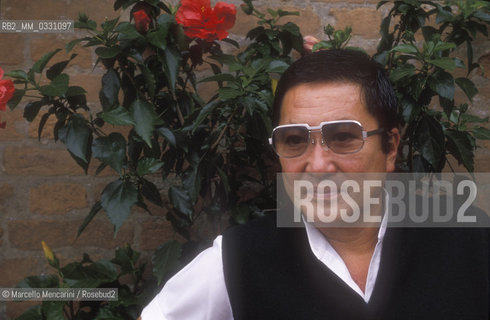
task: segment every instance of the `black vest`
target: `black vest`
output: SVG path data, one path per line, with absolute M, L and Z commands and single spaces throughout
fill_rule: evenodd
M 363 299 L 316 258 L 311 251 L 304 228 L 276 228 L 275 216 L 271 215 L 228 230 L 223 235 L 223 261 L 225 280 L 235 320 L 266 320 L 364 319 L 380 320 L 385 319 L 475 319 L 488 320 L 490 299 L 489 280 L 489 234 L 487 229 L 442 229 L 388 228 L 385 235 L 378 277 L 370 301 L 366 304 Z

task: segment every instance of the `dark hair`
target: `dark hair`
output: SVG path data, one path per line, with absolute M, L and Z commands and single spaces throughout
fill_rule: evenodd
M 361 51 L 342 49 L 333 49 L 329 50 L 321 50 L 314 53 L 308 54 L 294 62 L 282 76 L 278 83 L 273 106 L 273 125 L 278 126 L 282 102 L 286 93 L 292 88 L 301 84 L 310 83 L 347 82 L 361 85 L 361 90 L 368 112 L 376 118 L 380 126 L 386 130 L 382 137 L 382 147 L 385 154 L 391 150 L 389 131 L 398 126 L 397 115 L 397 100 L 393 89 L 382 67 L 367 55 Z

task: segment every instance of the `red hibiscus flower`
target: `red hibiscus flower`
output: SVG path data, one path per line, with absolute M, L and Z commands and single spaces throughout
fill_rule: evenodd
M 0 110 L 4 111 L 5 109 L 6 111 L 6 105 L 9 100 L 13 97 L 15 90 L 13 82 L 10 80 L 0 80 Z M 4 74 L 4 72 L 0 67 L 0 79 L 2 79 Z
M 222 40 L 228 36 L 227 30 L 233 27 L 236 17 L 236 9 L 234 5 L 221 2 L 216 3 L 214 8 L 211 7 L 210 0 L 182 0 L 181 5 L 176 14 L 176 21 L 184 27 L 184 31 L 187 36 L 191 38 L 199 38 L 207 41 Z
M 143 34 L 145 34 L 149 29 L 151 21 L 151 19 L 148 15 L 144 9 L 141 9 L 133 12 L 133 16 L 135 23 L 135 27 L 137 31 Z

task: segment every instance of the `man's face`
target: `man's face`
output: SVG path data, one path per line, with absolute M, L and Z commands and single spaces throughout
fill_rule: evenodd
M 279 125 L 305 123 L 311 126 L 316 126 L 325 121 L 344 120 L 355 120 L 361 123 L 365 131 L 378 130 L 379 125 L 375 117 L 368 112 L 362 98 L 360 86 L 354 83 L 326 83 L 302 84 L 292 88 L 285 94 L 281 109 Z M 330 173 L 349 172 L 393 172 L 395 167 L 396 152 L 398 141 L 398 130 L 394 129 L 392 133 L 396 135 L 394 143 L 396 143 L 388 154 L 384 153 L 381 146 L 381 135 L 374 135 L 367 138 L 361 150 L 352 154 L 337 154 L 329 150 L 325 151 L 320 143 L 321 137 L 319 132 L 312 133 L 312 137 L 316 138 L 316 144 L 310 144 L 305 152 L 301 156 L 294 158 L 280 158 L 282 172 Z
M 290 158 L 279 157 L 283 173 L 301 173 L 301 175 L 283 175 L 287 191 L 290 197 L 294 197 L 292 187 L 292 181 L 299 176 L 316 181 L 312 181 L 314 185 L 324 177 L 337 180 L 340 193 L 340 182 L 349 178 L 349 173 L 382 173 L 394 171 L 399 134 L 397 129 L 393 129 L 391 138 L 393 146 L 388 154 L 382 151 L 381 135 L 377 134 L 367 137 L 361 150 L 350 154 L 337 154 L 321 145 L 321 132 L 312 132 L 311 137 L 315 139 L 315 145 L 310 142 L 304 153 L 298 157 Z M 318 126 L 321 122 L 341 120 L 355 120 L 359 122 L 365 131 L 376 130 L 380 127 L 375 117 L 368 112 L 362 97 L 360 85 L 351 83 L 336 82 L 328 83 L 301 84 L 289 90 L 284 97 L 281 110 L 280 125 L 293 124 L 307 124 L 311 126 Z M 338 195 L 333 195 L 326 189 L 323 193 L 315 189 L 313 202 L 316 204 L 321 199 L 327 215 L 332 214 L 330 204 Z M 336 200 L 339 209 L 346 209 L 350 212 L 350 206 L 341 199 Z M 357 176 L 353 178 L 362 184 L 363 177 Z M 362 203 L 360 194 L 354 200 L 358 203 Z M 377 196 L 381 197 L 379 191 Z

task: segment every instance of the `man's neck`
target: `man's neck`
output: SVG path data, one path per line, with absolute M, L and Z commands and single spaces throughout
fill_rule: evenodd
M 352 278 L 363 292 L 365 292 L 365 290 L 370 263 L 376 246 L 378 238 L 379 227 L 372 227 L 370 228 L 327 228 L 319 229 L 326 238 L 335 251 L 336 251 L 344 262 Z

